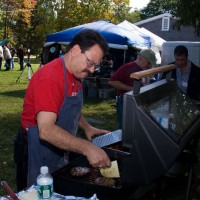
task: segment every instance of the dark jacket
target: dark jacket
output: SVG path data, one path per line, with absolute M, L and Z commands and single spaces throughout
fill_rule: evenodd
M 16 49 L 13 47 L 10 48 L 11 55 L 13 58 L 16 52 Z
M 23 60 L 24 56 L 24 50 L 22 49 L 18 49 L 18 50 L 17 54 L 18 58 L 22 58 Z
M 200 100 L 200 68 L 193 63 L 191 61 L 191 71 L 189 75 L 187 90 L 187 95 L 191 98 L 195 100 Z M 171 78 L 175 79 L 175 80 L 177 79 L 176 74 L 176 69 L 166 72 L 163 73 L 161 79 L 162 79 L 166 78 L 167 74 L 169 74 L 171 71 Z M 169 64 L 175 64 L 175 62 L 171 63 Z

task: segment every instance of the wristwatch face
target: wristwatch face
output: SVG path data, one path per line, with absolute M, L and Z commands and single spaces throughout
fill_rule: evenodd
M 50 50 L 51 53 L 53 53 L 57 50 L 56 49 L 55 47 L 51 47 Z

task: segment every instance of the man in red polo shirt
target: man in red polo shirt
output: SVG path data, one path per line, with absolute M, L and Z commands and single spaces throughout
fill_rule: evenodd
M 71 151 L 86 156 L 90 164 L 94 167 L 109 167 L 111 164 L 110 160 L 106 153 L 100 148 L 94 145 L 89 141 L 93 135 L 105 133 L 109 131 L 99 129 L 92 126 L 86 121 L 81 112 L 83 101 L 83 96 L 81 79 L 85 78 L 89 73 L 93 73 L 98 68 L 103 55 L 108 51 L 108 46 L 103 37 L 93 30 L 83 30 L 76 35 L 69 45 L 67 53 L 63 57 L 56 59 L 40 68 L 33 76 L 28 86 L 24 101 L 23 110 L 21 116 L 21 127 L 15 139 L 15 153 L 14 157 L 17 165 L 17 191 L 36 183 L 36 179 L 40 172 L 40 167 L 45 165 L 49 167 L 50 174 L 68 163 L 68 153 Z M 76 137 L 78 126 L 83 129 L 88 140 L 83 139 Z

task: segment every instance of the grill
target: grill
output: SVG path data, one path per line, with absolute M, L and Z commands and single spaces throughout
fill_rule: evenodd
M 114 179 L 115 183 L 113 187 L 110 187 L 102 185 L 95 184 L 95 180 L 99 177 L 102 177 L 98 169 L 94 168 L 91 168 L 86 158 L 82 156 L 80 156 L 80 157 L 71 162 L 66 166 L 55 172 L 52 175 L 54 179 L 54 188 L 56 192 L 65 195 L 70 195 L 83 196 L 87 198 L 92 196 L 95 192 L 100 200 L 111 200 L 113 199 L 118 200 L 123 199 L 127 199 L 130 194 L 132 193 L 133 189 L 133 187 L 129 188 L 129 187 L 124 188 L 122 185 L 122 182 L 120 178 Z M 121 177 L 123 173 L 123 171 L 121 163 L 123 157 L 125 157 L 129 155 L 129 153 L 124 152 L 108 148 L 104 148 L 104 149 L 109 156 L 111 160 L 117 160 Z M 70 174 L 70 170 L 74 167 L 88 167 L 92 170 L 87 175 L 79 177 L 73 176 Z
M 65 195 L 71 195 L 89 197 L 96 193 L 99 200 L 116 200 L 127 199 L 137 188 L 151 183 L 162 176 L 170 169 L 187 146 L 192 141 L 198 136 L 198 132 L 200 128 L 200 108 L 190 99 L 183 94 L 178 88 L 174 80 L 162 80 L 138 89 L 138 88 L 133 92 L 129 92 L 124 95 L 123 120 L 122 131 L 118 130 L 100 137 L 93 139 L 93 143 L 105 149 L 111 160 L 117 160 L 120 172 L 120 179 L 117 179 L 113 188 L 95 184 L 94 180 L 101 175 L 97 169 L 92 169 L 91 173 L 87 176 L 79 178 L 70 176 L 69 172 L 72 167 L 77 166 L 85 166 L 90 167 L 85 157 L 80 157 L 61 169 L 53 173 L 55 191 Z M 141 85 L 134 82 L 134 86 Z M 114 144 L 118 148 L 113 148 Z M 154 70 L 158 71 L 158 67 Z

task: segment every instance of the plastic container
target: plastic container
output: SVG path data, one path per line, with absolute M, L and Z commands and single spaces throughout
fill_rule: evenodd
M 37 180 L 38 196 L 38 200 L 53 200 L 53 179 L 51 175 L 49 173 L 48 167 L 46 166 L 42 166 L 40 169 L 40 173 L 42 173 L 38 176 Z

